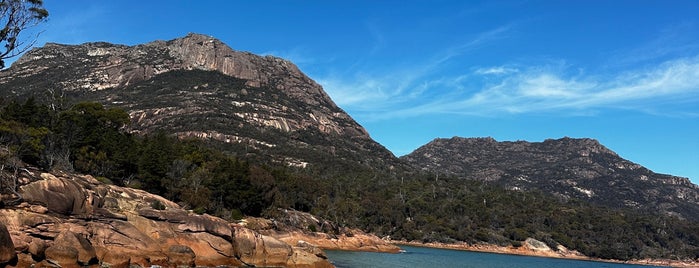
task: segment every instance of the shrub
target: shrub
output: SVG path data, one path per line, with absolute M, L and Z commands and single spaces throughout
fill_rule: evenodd
M 155 200 L 151 202 L 151 206 L 153 209 L 160 210 L 165 210 L 166 208 L 166 207 L 163 203 L 158 200 Z

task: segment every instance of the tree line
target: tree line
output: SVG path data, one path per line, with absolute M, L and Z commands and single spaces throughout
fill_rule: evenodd
M 394 239 L 446 243 L 459 241 L 518 246 L 529 236 L 545 242 L 555 249 L 558 245 L 577 250 L 589 256 L 624 260 L 642 258 L 699 258 L 699 224 L 674 217 L 645 214 L 639 211 L 613 209 L 591 205 L 577 200 L 560 200 L 541 192 L 525 192 L 508 190 L 496 185 L 406 170 L 378 170 L 360 166 L 311 166 L 307 168 L 295 168 L 258 159 L 245 159 L 226 152 L 221 144 L 193 139 L 180 140 L 163 132 L 135 135 L 125 131 L 130 121 L 127 113 L 122 109 L 105 107 L 98 103 L 84 102 L 64 109 L 38 103 L 32 97 L 23 101 L 13 100 L 4 102 L 0 111 L 0 161 L 2 172 L 1 188 L 4 197 L 17 196 L 16 170 L 29 165 L 46 170 L 56 169 L 91 174 L 103 182 L 143 189 L 168 198 L 198 213 L 207 213 L 234 220 L 247 216 L 276 217 L 276 208 L 291 208 L 311 213 L 347 227 L 354 227 Z
M 5 194 L 14 194 L 17 186 L 13 177 L 14 171 L 28 165 L 47 170 L 59 169 L 94 175 L 103 182 L 143 189 L 164 196 L 200 213 L 206 212 L 232 218 L 239 218 L 243 215 L 259 216 L 274 200 L 274 190 L 270 183 L 271 174 L 267 169 L 247 163 L 213 148 L 198 140 L 179 140 L 163 132 L 154 133 L 144 136 L 132 135 L 124 130 L 130 121 L 128 114 L 122 109 L 105 107 L 99 103 L 83 102 L 64 110 L 54 109 L 50 106 L 39 104 L 32 97 L 23 102 L 15 100 L 5 104 L 0 113 L 0 160 L 4 171 L 1 188 Z

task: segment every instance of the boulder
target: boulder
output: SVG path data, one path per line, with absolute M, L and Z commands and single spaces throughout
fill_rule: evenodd
M 184 234 L 169 242 L 181 245 L 185 245 L 193 251 L 195 255 L 194 261 L 196 266 L 201 267 L 210 267 L 223 265 L 230 266 L 240 266 L 244 265 L 235 256 L 235 250 L 231 242 L 213 234 L 202 232 L 197 233 L 190 233 Z
M 292 255 L 292 247 L 281 241 L 268 236 L 265 236 L 246 228 L 236 228 L 235 233 L 236 249 L 235 254 L 244 264 L 252 264 L 262 266 L 285 266 Z
M 547 244 L 541 241 L 537 240 L 533 238 L 527 238 L 524 242 L 525 247 L 533 251 L 551 252 L 552 250 Z
M 78 257 L 79 253 L 77 249 L 73 246 L 61 245 L 55 245 L 48 247 L 45 251 L 46 262 L 50 263 L 57 264 L 61 267 L 71 268 L 75 267 L 76 268 L 81 267 L 78 263 Z
M 19 191 L 22 195 L 25 201 L 32 203 L 38 203 L 48 208 L 48 211 L 66 215 L 84 215 L 92 213 L 92 208 L 89 201 L 91 197 L 79 184 L 72 180 L 59 178 L 49 173 L 44 173 L 40 175 L 43 180 L 32 182 L 26 185 L 21 186 Z
M 47 245 L 45 241 L 40 239 L 32 239 L 32 242 L 30 242 L 28 247 L 28 251 L 34 258 L 39 259 L 44 259 L 45 257 L 45 251 L 47 247 Z
M 150 267 L 156 265 L 167 267 L 169 267 L 168 256 L 160 251 L 141 250 L 120 245 L 113 245 L 115 246 L 97 247 L 96 250 L 100 262 L 103 266 L 108 265 L 111 267 Z
M 232 230 L 229 223 L 223 219 L 207 215 L 199 215 L 188 212 L 184 210 L 157 210 L 148 208 L 138 210 L 138 215 L 152 220 L 169 222 L 170 223 L 177 223 L 177 231 L 184 232 L 204 232 L 216 235 L 229 240 L 232 238 Z
M 184 232 L 203 232 L 218 236 L 222 238 L 227 240 L 231 240 L 233 236 L 233 230 L 230 226 L 230 223 L 220 218 L 214 217 L 206 214 L 204 215 L 191 215 L 182 223 L 177 226 L 178 230 Z
M 7 266 L 7 268 L 31 268 L 31 266 L 27 265 L 27 264 L 35 262 L 31 254 L 27 254 L 19 253 L 17 255 L 17 263 L 14 267 L 12 266 Z M 35 265 L 34 267 L 38 268 L 42 266 Z
M 19 192 L 25 197 L 25 203 L 9 208 L 0 209 L 0 267 L 7 262 L 18 267 L 80 267 L 101 265 L 105 267 L 143 267 L 160 266 L 164 267 L 191 266 L 207 267 L 224 266 L 232 267 L 247 266 L 308 267 L 330 267 L 330 263 L 318 252 L 306 247 L 294 248 L 278 240 L 239 226 L 235 227 L 225 220 L 208 215 L 197 215 L 164 198 L 140 190 L 102 184 L 90 176 L 70 174 L 54 174 L 44 173 L 40 175 L 30 174 L 26 184 L 20 186 Z
M 302 268 L 329 268 L 334 267 L 332 264 L 323 258 L 319 258 L 315 253 L 309 252 L 302 248 L 294 247 L 293 253 L 288 262 L 287 263 L 287 267 Z
M 126 268 L 130 267 L 131 259 L 130 255 L 124 253 L 117 250 L 109 250 L 106 248 L 98 248 L 97 251 L 98 256 L 100 256 L 100 262 L 102 267 L 119 268 Z M 146 266 L 141 266 L 144 267 Z
M 94 248 L 88 240 L 83 236 L 72 232 L 68 230 L 62 232 L 55 238 L 53 247 L 58 246 L 72 247 L 78 252 L 77 261 L 80 265 L 85 265 L 97 263 L 97 259 L 96 252 Z
M 14 248 L 14 244 L 7 228 L 1 221 L 0 223 L 0 264 L 7 263 L 15 259 L 16 257 L 16 253 Z
M 304 268 L 317 267 L 321 268 L 330 267 L 335 267 L 326 259 L 324 254 L 318 252 L 317 248 L 311 246 L 293 247 L 278 239 L 260 234 L 247 228 L 235 227 L 235 239 L 236 243 L 235 254 L 244 264 L 265 267 L 269 266 L 274 267 L 293 267 Z
M 174 245 L 169 247 L 167 251 L 168 261 L 170 265 L 177 266 L 184 266 L 191 267 L 195 264 L 194 260 L 196 256 L 194 252 L 190 247 L 183 245 Z
M 317 246 L 302 240 L 298 240 L 297 244 L 294 248 L 308 252 L 318 257 L 325 259 L 327 259 L 327 255 L 318 247 Z M 283 241 L 287 243 L 289 242 L 285 241 Z

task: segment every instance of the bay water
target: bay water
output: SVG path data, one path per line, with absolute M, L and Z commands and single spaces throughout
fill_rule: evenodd
M 475 252 L 455 250 L 405 246 L 400 247 L 405 251 L 397 254 L 383 253 L 341 251 L 325 250 L 329 259 L 337 268 L 401 267 L 410 268 L 438 268 L 442 267 L 483 268 L 556 268 L 560 267 L 567 268 L 595 268 L 599 267 L 618 268 L 661 267 L 659 266 L 648 266 L 575 260 L 513 255 Z

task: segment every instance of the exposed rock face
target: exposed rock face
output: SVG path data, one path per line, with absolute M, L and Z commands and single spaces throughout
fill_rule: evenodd
M 102 184 L 90 176 L 41 173 L 36 171 L 22 174 L 28 183 L 19 187 L 19 193 L 23 195 L 25 203 L 15 207 L 0 209 L 0 263 L 10 261 L 16 252 L 20 252 L 17 266 L 25 267 L 32 264 L 49 266 L 76 267 L 98 264 L 120 267 L 161 265 L 165 267 L 186 266 L 239 266 L 332 267 L 327 260 L 299 247 L 291 247 L 278 240 L 208 215 L 198 215 L 181 209 L 178 205 L 158 196 L 139 190 Z M 47 196 L 57 198 L 60 202 L 55 206 Z M 3 236 L 3 226 L 7 226 L 10 236 Z M 36 206 L 48 207 L 46 210 L 37 210 Z M 152 207 L 165 208 L 161 211 Z M 66 200 L 73 200 L 69 206 Z
M 346 128 L 352 128 L 352 134 L 367 136 L 366 130 L 355 124 L 344 124 L 336 119 L 352 120 L 336 106 L 319 85 L 305 75 L 291 62 L 271 56 L 261 57 L 250 53 L 235 51 L 220 41 L 208 36 L 197 34 L 190 34 L 185 37 L 168 41 L 158 41 L 136 46 L 115 45 L 103 42 L 78 45 L 47 44 L 45 47 L 32 50 L 18 60 L 9 71 L 0 73 L 0 84 L 13 83 L 17 80 L 42 78 L 50 74 L 53 81 L 35 81 L 29 85 L 42 88 L 50 86 L 42 83 L 50 83 L 55 87 L 48 89 L 80 94 L 85 91 L 109 91 L 126 88 L 164 73 L 176 70 L 195 70 L 216 71 L 228 76 L 243 80 L 245 85 L 237 90 L 265 87 L 276 90 L 294 100 L 317 108 L 315 119 L 313 113 L 308 120 L 316 122 L 300 122 L 292 125 L 305 128 L 308 123 L 326 133 L 344 133 Z M 287 131 L 296 130 L 283 125 L 273 126 Z M 284 121 L 285 117 L 272 117 L 267 119 Z M 155 110 L 139 111 L 138 116 L 144 113 L 160 111 Z
M 586 256 L 577 251 L 568 249 L 563 246 L 559 245 L 556 250 L 551 249 L 547 244 L 538 240 L 532 238 L 528 238 L 521 244 L 523 245 L 517 247 L 513 246 L 502 246 L 491 244 L 481 244 L 457 243 L 445 243 L 435 242 L 425 243 L 414 241 L 409 242 L 403 241 L 394 241 L 399 244 L 406 245 L 451 249 L 505 254 L 509 254 L 533 256 L 557 258 L 592 260 L 592 258 Z
M 14 248 L 14 244 L 6 226 L 0 221 L 0 265 L 7 263 L 13 260 L 16 256 Z
M 299 247 L 306 247 L 311 249 L 316 248 L 330 250 L 360 251 L 369 252 L 396 253 L 400 252 L 400 248 L 374 235 L 363 232 L 357 229 L 351 229 L 343 233 L 338 235 L 316 232 L 312 233 L 296 231 L 286 232 L 281 232 L 273 230 L 262 231 L 260 232 L 280 240 L 290 245 L 295 245 Z
M 75 264 L 77 260 L 78 265 L 88 265 L 97 263 L 97 258 L 95 250 L 87 238 L 68 230 L 63 230 L 54 240 L 53 245 L 45 249 L 45 258 L 51 260 L 55 260 L 54 254 L 63 255 L 63 256 L 70 255 L 71 259 L 63 261 L 54 261 L 58 263 Z
M 315 251 L 316 248 L 324 249 L 358 251 L 378 252 L 397 253 L 401 250 L 399 247 L 374 235 L 366 233 L 357 229 L 345 228 L 339 227 L 332 222 L 314 216 L 308 213 L 286 209 L 280 209 L 277 214 L 272 220 L 257 218 L 249 218 L 244 221 L 243 225 L 256 231 L 262 234 L 270 236 L 285 242 L 289 245 L 294 246 L 307 248 L 311 251 Z M 318 254 L 323 254 L 320 250 Z
M 61 180 L 48 173 L 41 174 L 43 180 L 22 187 L 23 195 L 27 200 L 32 200 L 45 206 L 49 210 L 56 213 L 70 215 L 88 215 L 93 213 L 93 206 L 94 196 L 92 196 L 76 182 L 68 180 Z
M 66 91 L 101 90 L 127 86 L 137 82 L 149 79 L 156 75 L 175 70 L 215 70 L 232 77 L 246 80 L 248 85 L 255 87 L 271 85 L 295 98 L 311 105 L 335 106 L 319 85 L 306 76 L 291 62 L 271 56 L 262 57 L 246 52 L 235 51 L 217 39 L 204 35 L 191 33 L 185 37 L 167 41 L 157 41 L 135 46 L 116 45 L 103 42 L 89 43 L 81 45 L 66 45 L 49 43 L 45 47 L 31 50 L 13 65 L 13 76 L 28 77 L 47 71 L 48 67 L 57 67 L 67 72 L 91 69 L 96 72 L 80 72 L 78 77 L 69 80 L 57 81 Z M 1 76 L 0 83 L 7 81 L 11 76 Z M 44 68 L 34 69 L 39 61 Z M 76 68 L 78 63 L 84 67 Z
M 551 193 L 564 199 L 576 198 L 614 207 L 628 207 L 662 212 L 699 221 L 699 187 L 685 178 L 655 173 L 637 164 L 624 159 L 595 140 L 565 138 L 532 143 L 523 141 L 511 142 L 498 142 L 491 138 L 463 138 L 455 137 L 450 139 L 436 139 L 402 158 L 413 166 L 441 174 L 453 175 L 476 180 L 490 181 L 501 184 L 512 190 L 529 190 L 536 189 Z
M 168 41 L 157 41 L 135 46 L 116 45 L 102 42 L 77 45 L 50 44 L 27 52 L 8 69 L 0 72 L 0 95 L 34 96 L 48 102 L 56 102 L 55 97 L 64 95 L 79 101 L 97 101 L 107 105 L 122 107 L 128 111 L 133 121 L 131 131 L 139 133 L 147 133 L 159 130 L 166 130 L 180 137 L 194 137 L 213 140 L 238 146 L 242 153 L 258 152 L 292 166 L 303 167 L 314 164 L 312 159 L 305 159 L 309 152 L 327 154 L 317 159 L 347 159 L 360 160 L 366 165 L 374 167 L 394 165 L 398 161 L 389 151 L 371 139 L 366 131 L 334 103 L 319 85 L 305 75 L 291 62 L 271 56 L 259 56 L 245 52 L 235 51 L 217 39 L 199 34 L 190 34 L 184 37 Z M 283 148 L 297 148 L 289 151 Z

